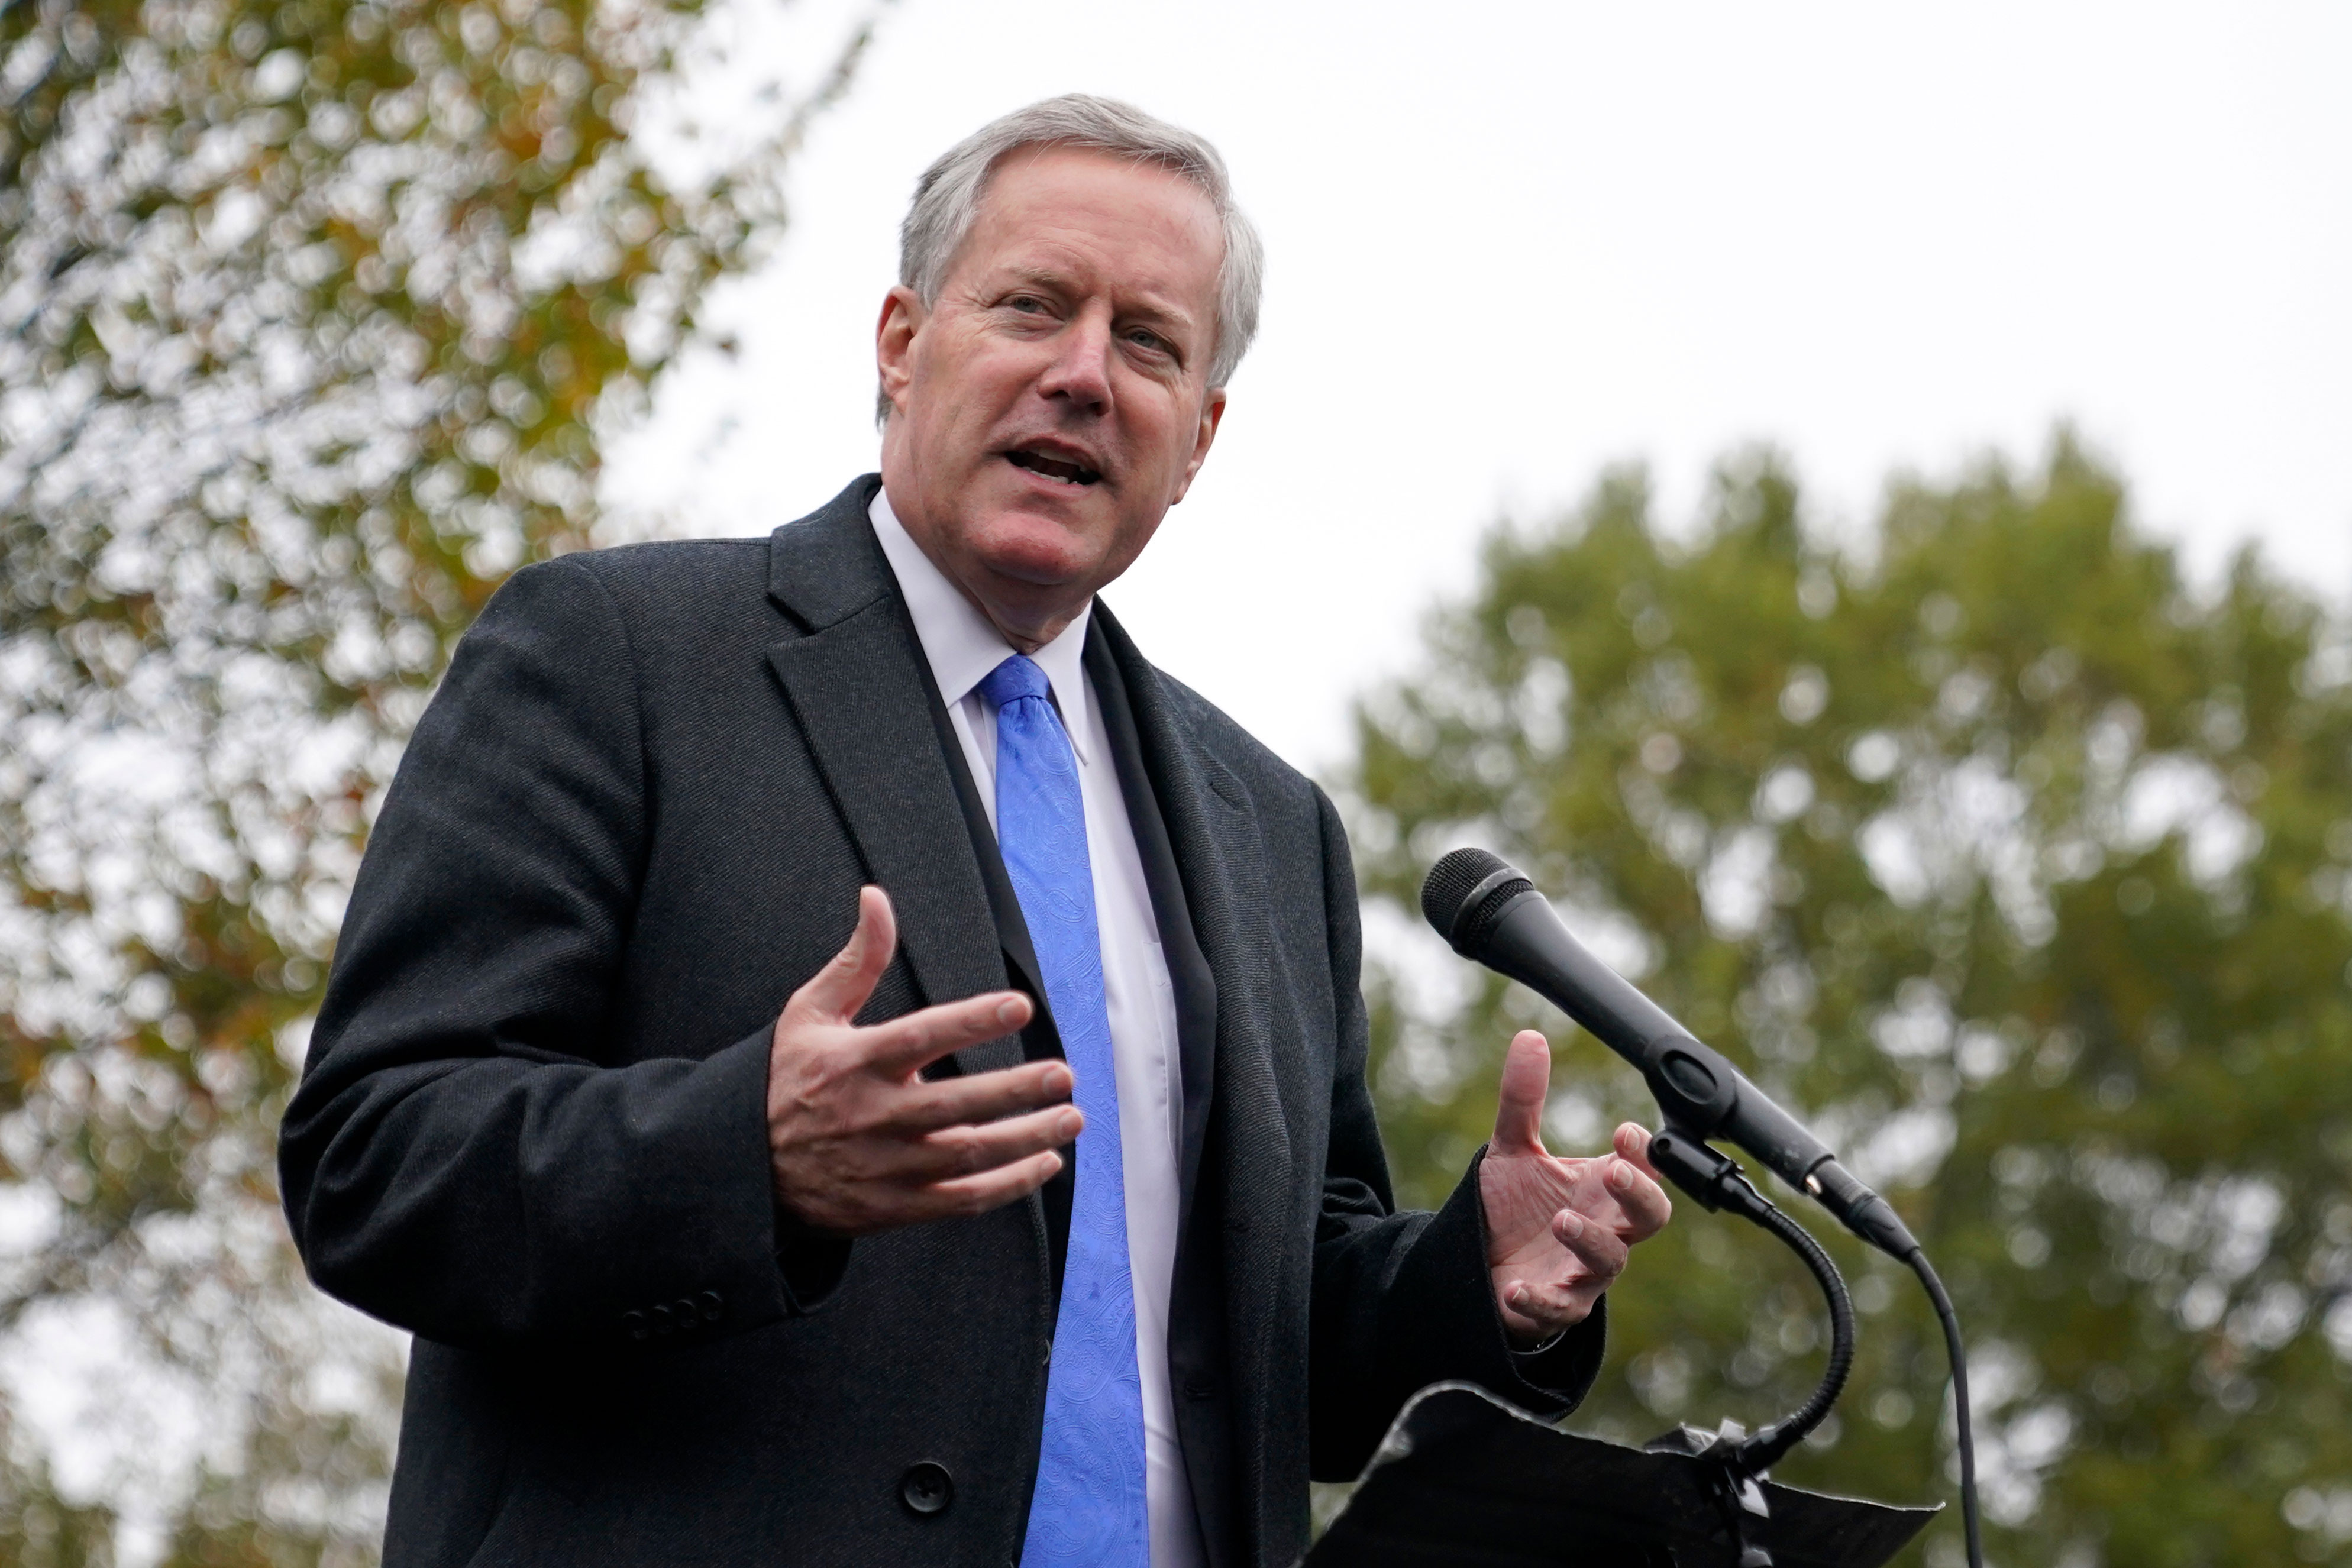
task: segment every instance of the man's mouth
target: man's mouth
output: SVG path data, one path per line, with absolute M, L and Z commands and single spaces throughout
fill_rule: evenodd
M 1100 473 L 1080 462 L 1030 449 L 1012 449 L 1004 454 L 1005 459 L 1017 467 L 1060 482 L 1090 486 L 1101 479 Z

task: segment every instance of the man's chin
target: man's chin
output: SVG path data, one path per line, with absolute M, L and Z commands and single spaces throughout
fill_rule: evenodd
M 1076 510 L 1020 506 L 992 509 L 974 519 L 967 536 L 970 549 L 992 573 L 1045 592 L 1086 581 L 1103 556 L 1115 526 L 1113 520 Z

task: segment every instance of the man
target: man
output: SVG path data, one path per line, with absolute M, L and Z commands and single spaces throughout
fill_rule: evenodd
M 1305 1547 L 1308 1476 L 1352 1476 L 1413 1389 L 1456 1375 L 1557 1414 L 1590 1386 L 1602 1348 L 1599 1294 L 1668 1211 L 1631 1126 L 1600 1159 L 1555 1160 L 1538 1138 L 1549 1052 L 1533 1032 L 1510 1043 L 1495 1139 L 1439 1214 L 1394 1213 L 1367 1088 L 1356 895 L 1343 833 L 1324 795 L 1139 654 L 1094 594 L 1131 564 L 1206 457 L 1255 318 L 1259 252 L 1207 144 L 1119 104 L 1066 97 L 986 127 L 924 175 L 878 328 L 883 470 L 769 540 L 669 544 L 570 557 L 516 574 L 462 644 L 379 816 L 281 1148 L 288 1214 L 320 1286 L 416 1334 L 385 1552 L 390 1568 L 455 1563 L 1283 1564 Z

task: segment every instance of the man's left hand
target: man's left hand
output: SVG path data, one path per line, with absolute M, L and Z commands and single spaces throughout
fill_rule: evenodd
M 1487 1224 L 1489 1272 L 1501 1316 L 1514 1344 L 1526 1349 L 1580 1322 L 1626 1265 L 1630 1247 L 1660 1230 L 1670 1216 L 1671 1205 L 1646 1157 L 1648 1133 L 1631 1122 L 1616 1128 L 1613 1155 L 1586 1158 L 1553 1156 L 1542 1145 L 1540 1123 L 1548 1094 L 1551 1051 L 1543 1035 L 1528 1030 L 1513 1038 L 1504 1067 L 1495 1134 L 1480 1169 L 1480 1187 Z

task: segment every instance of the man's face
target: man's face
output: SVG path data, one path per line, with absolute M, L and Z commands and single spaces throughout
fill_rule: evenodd
M 1205 384 L 1214 338 L 1223 234 L 1215 210 L 1196 185 L 1165 170 L 1083 150 L 1051 147 L 1018 150 L 999 164 L 936 304 L 928 309 L 903 286 L 886 299 L 877 341 L 881 382 L 894 407 L 883 437 L 883 474 L 894 507 L 911 535 L 1016 645 L 1031 648 L 1058 633 L 1101 586 L 1118 576 L 1150 539 L 1167 508 L 1181 498 L 1213 441 L 1225 397 Z

